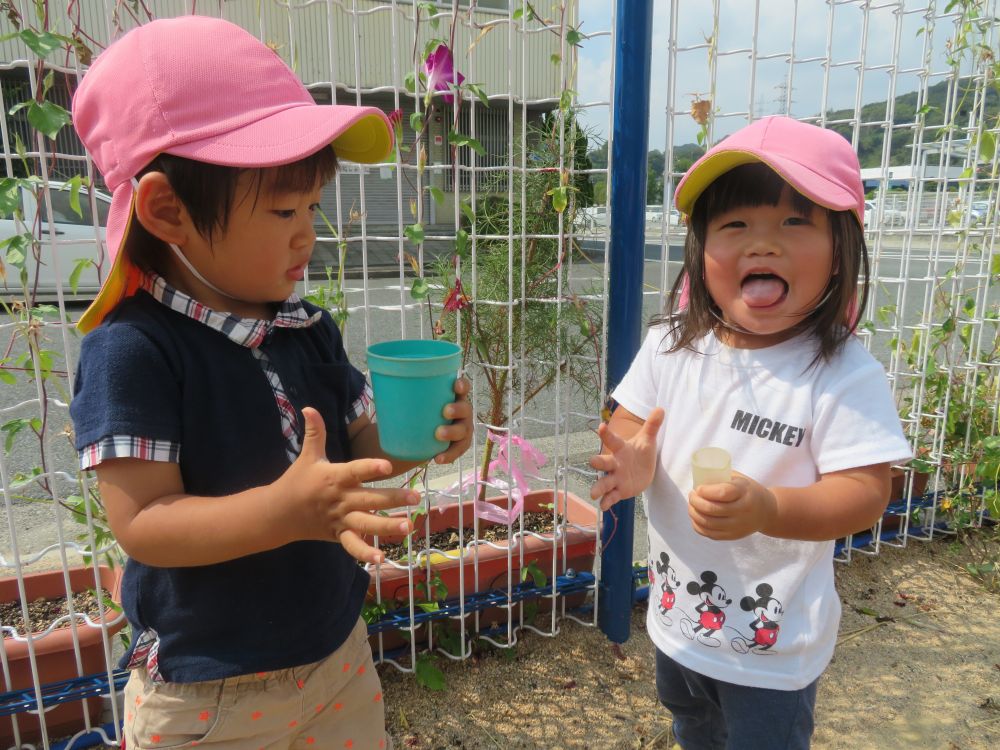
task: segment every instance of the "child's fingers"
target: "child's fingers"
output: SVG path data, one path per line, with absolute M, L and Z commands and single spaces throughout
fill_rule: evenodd
M 459 377 L 454 383 L 453 389 L 457 396 L 464 399 L 471 391 L 471 383 L 466 377 Z
M 602 477 L 593 484 L 590 490 L 590 498 L 593 500 L 597 500 L 605 495 L 611 488 L 609 483 L 606 477 Z
M 384 561 L 384 554 L 376 548 L 368 544 L 357 534 L 350 530 L 346 530 L 341 533 L 338 541 L 343 547 L 346 552 L 356 559 L 364 563 L 369 563 L 376 564 Z
M 599 454 L 592 457 L 589 462 L 590 466 L 598 471 L 609 472 L 618 468 L 618 462 L 615 456 L 611 454 Z
M 732 515 L 733 509 L 730 502 L 716 500 L 705 497 L 700 491 L 692 491 L 689 496 L 689 512 L 693 511 L 698 513 L 701 517 L 708 518 L 724 518 Z M 703 487 L 711 489 L 717 485 L 706 485 Z
M 598 426 L 598 435 L 604 446 L 613 452 L 617 451 L 625 445 L 625 441 L 611 430 L 607 423 L 603 423 Z
M 357 511 L 363 512 L 389 510 L 406 506 L 412 506 L 420 503 L 420 494 L 408 489 L 391 489 L 360 488 L 342 492 L 342 507 L 345 514 Z
M 641 430 L 648 440 L 655 440 L 661 426 L 662 426 L 665 416 L 665 410 L 661 407 L 656 407 L 649 415 L 641 429 Z
M 617 490 L 614 490 L 604 495 L 599 504 L 602 511 L 607 511 L 614 505 L 619 502 L 622 498 L 620 494 Z
M 412 531 L 412 525 L 408 518 L 392 517 L 387 517 L 361 511 L 353 511 L 344 516 L 341 537 L 349 531 L 361 537 L 390 536 L 406 535 Z
M 337 484 L 352 485 L 383 479 L 391 474 L 392 466 L 390 462 L 384 459 L 360 459 L 338 464 L 333 464 Z

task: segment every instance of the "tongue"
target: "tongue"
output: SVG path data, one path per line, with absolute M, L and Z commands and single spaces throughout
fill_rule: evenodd
M 756 277 L 747 279 L 743 284 L 741 289 L 743 302 L 751 307 L 764 307 L 769 306 L 777 302 L 785 292 L 785 283 L 776 277 Z

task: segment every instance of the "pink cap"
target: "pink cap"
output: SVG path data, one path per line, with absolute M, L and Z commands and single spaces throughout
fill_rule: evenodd
M 852 210 L 863 227 L 864 195 L 858 158 L 850 142 L 837 132 L 782 116 L 770 116 L 758 120 L 732 134 L 710 149 L 692 165 L 678 185 L 675 194 L 675 203 L 679 211 L 689 216 L 697 199 L 714 180 L 729 170 L 746 163 L 762 162 L 772 169 L 795 189 L 818 205 L 837 211 Z
M 113 194 L 106 230 L 106 242 L 112 266 L 98 299 L 77 325 L 83 330 L 91 329 L 121 297 L 134 292 L 136 270 L 118 253 L 127 233 L 133 198 L 131 179 L 159 154 L 166 153 L 219 165 L 250 168 L 275 166 L 295 162 L 331 143 L 340 159 L 370 163 L 382 161 L 391 153 L 393 139 L 390 121 L 379 108 L 342 105 L 317 105 L 301 81 L 273 50 L 238 26 L 224 20 L 196 15 L 153 21 L 131 30 L 96 57 L 73 97 L 73 125 Z

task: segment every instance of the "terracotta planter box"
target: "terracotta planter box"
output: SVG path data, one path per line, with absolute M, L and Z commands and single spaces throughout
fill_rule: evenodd
M 565 513 L 568 523 L 592 529 L 586 532 L 568 525 L 565 530 L 565 556 L 561 539 L 556 542 L 556 572 L 561 575 L 567 568 L 588 572 L 592 570 L 595 558 L 597 509 L 571 493 L 556 493 L 546 490 L 527 493 L 524 502 L 524 512 L 552 512 L 550 504 L 558 502 L 556 510 L 561 515 Z M 436 574 L 448 589 L 447 598 L 451 599 L 493 589 L 507 589 L 508 552 L 483 542 L 478 545 L 479 586 L 475 578 L 475 551 L 467 545 L 461 558 L 457 548 L 433 554 L 431 560 L 432 576 Z M 407 570 L 383 564 L 380 571 L 381 597 L 390 610 L 406 607 L 410 594 Z M 525 567 L 532 562 L 548 577 L 552 575 L 553 543 L 525 533 L 523 542 Z M 453 504 L 442 511 L 431 510 L 430 521 L 431 533 L 459 528 L 459 504 Z M 519 585 L 521 571 L 520 542 L 513 540 L 510 560 L 512 585 Z M 471 538 L 474 519 L 473 501 L 462 502 L 462 519 L 467 529 L 463 539 L 466 546 Z M 506 612 L 498 607 L 481 611 L 480 622 L 506 622 Z M 414 589 L 419 597 L 423 590 L 416 587 L 427 579 L 426 558 L 420 557 L 420 567 L 413 569 Z M 405 642 L 397 631 L 382 633 L 383 648 L 390 649 Z M 373 569 L 367 601 L 376 602 L 376 575 Z M 506 511 L 508 501 L 506 497 L 486 499 Z M 551 607 L 550 598 L 534 599 L 542 612 Z M 584 594 L 577 594 L 566 599 L 571 606 L 582 604 Z M 404 542 L 404 536 L 379 538 L 385 544 Z M 504 524 L 479 519 L 479 529 Z M 416 535 L 425 533 L 422 519 L 417 521 Z M 421 626 L 415 638 L 426 639 L 426 628 Z M 378 634 L 369 638 L 377 654 Z M 458 572 L 464 566 L 464 589 Z
M 891 488 L 890 503 L 911 499 L 918 499 L 924 494 L 930 475 L 924 472 L 914 472 L 912 491 L 908 498 L 905 496 L 906 482 L 906 473 L 902 468 L 893 467 L 891 470 Z
M 72 627 L 63 627 L 35 637 L 33 643 L 39 678 L 43 685 L 79 677 L 73 645 Z M 12 681 L 2 680 L 3 691 L 30 689 L 33 683 L 27 642 L 4 637 L 4 646 Z M 101 628 L 90 626 L 81 620 L 77 626 L 83 675 L 104 673 L 106 668 Z M 62 704 L 45 713 L 45 721 L 49 740 L 79 731 L 84 727 L 82 700 Z M 62 569 L 24 575 L 26 596 L 29 600 L 66 597 Z M 15 715 L 22 743 L 37 740 L 41 735 L 38 716 L 30 712 Z M 69 569 L 70 586 L 75 594 L 94 588 L 93 569 L 88 566 Z M 101 587 L 119 603 L 120 569 L 100 566 Z M 16 577 L 0 578 L 0 602 L 20 601 Z M 103 621 L 111 637 L 126 625 L 124 614 L 106 609 Z M 3 717 L 0 721 L 0 747 L 8 747 L 14 743 L 14 717 Z M 101 699 L 92 697 L 85 702 L 92 724 L 100 723 Z

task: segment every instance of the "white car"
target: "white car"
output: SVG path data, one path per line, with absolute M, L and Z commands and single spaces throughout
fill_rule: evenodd
M 80 215 L 70 205 L 71 192 L 69 186 L 61 182 L 50 182 L 48 188 L 52 209 L 52 220 L 50 224 L 43 191 L 40 213 L 32 190 L 20 187 L 18 200 L 22 218 L 15 221 L 11 216 L 0 218 L 0 242 L 29 232 L 39 241 L 34 252 L 30 245 L 23 248 L 23 264 L 27 272 L 28 290 L 35 290 L 36 300 L 51 300 L 56 298 L 57 285 L 61 284 L 65 298 L 91 299 L 100 288 L 100 281 L 110 269 L 103 248 L 105 229 L 111 198 L 103 192 L 93 190 L 93 198 L 97 213 L 97 224 L 95 228 L 90 192 L 84 187 L 79 190 Z M 22 296 L 19 270 L 9 256 L 11 249 L 7 244 L 0 254 L 7 277 L 0 287 L 0 296 L 8 300 Z M 71 278 L 78 266 L 82 266 L 77 276 L 75 294 L 72 288 Z M 55 270 L 58 259 L 58 276 Z
M 881 226 L 896 227 L 900 227 L 906 225 L 906 211 L 889 207 L 883 205 L 881 213 Z M 865 200 L 865 208 L 864 223 L 866 228 L 870 228 L 876 226 L 877 215 L 879 206 L 873 200 Z
M 988 223 L 988 219 L 990 211 L 990 204 L 988 200 L 972 201 L 970 208 L 970 224 L 983 224 Z M 996 212 L 996 207 L 993 211 L 995 218 Z

